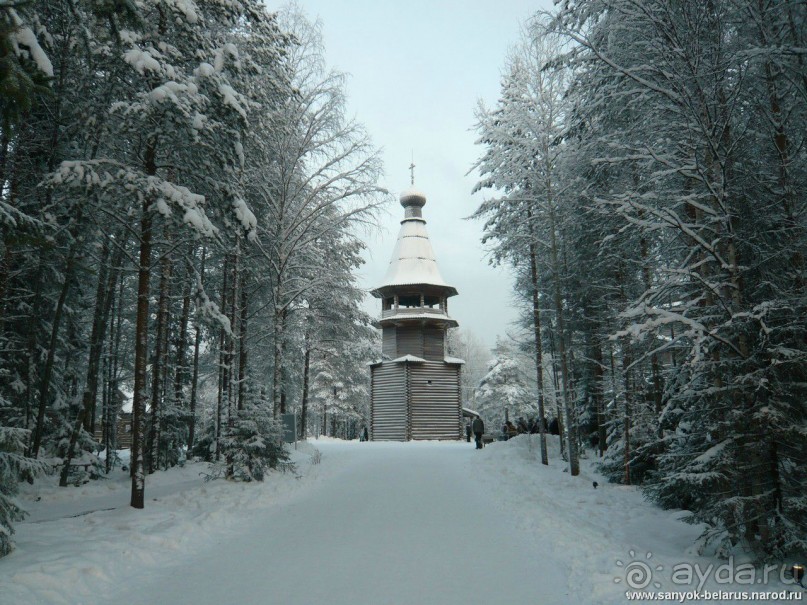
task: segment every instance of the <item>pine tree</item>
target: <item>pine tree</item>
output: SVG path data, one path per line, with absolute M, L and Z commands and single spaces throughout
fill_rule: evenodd
M 226 432 L 222 445 L 222 460 L 218 464 L 215 472 L 229 479 L 239 481 L 263 481 L 268 470 L 288 467 L 289 456 L 282 444 L 282 426 L 274 417 L 268 402 L 251 401 L 246 403 L 242 409 L 237 410 Z

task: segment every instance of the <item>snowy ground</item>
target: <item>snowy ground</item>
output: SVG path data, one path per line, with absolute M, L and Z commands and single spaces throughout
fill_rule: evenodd
M 468 443 L 365 443 L 322 440 L 302 445 L 295 455 L 297 472 L 273 475 L 263 484 L 204 483 L 199 475 L 207 466 L 197 463 L 148 477 L 146 510 L 128 508 L 128 481 L 124 473 L 117 469 L 115 479 L 70 489 L 55 488 L 55 477 L 27 489 L 23 502 L 32 515 L 17 527 L 17 551 L 0 561 L 0 602 L 4 604 L 245 604 L 497 604 L 626 603 L 628 574 L 650 570 L 652 578 L 645 591 L 698 591 L 697 576 L 690 587 L 670 580 L 673 567 L 683 563 L 710 571 L 699 590 L 793 590 L 772 576 L 767 585 L 722 584 L 712 572 L 725 562 L 694 556 L 689 549 L 699 530 L 679 522 L 680 513 L 664 512 L 644 502 L 635 489 L 607 484 L 584 464 L 583 477 L 570 478 L 556 454 L 549 469 L 536 462 L 537 438 L 522 437 L 477 451 Z M 321 464 L 312 464 L 312 454 L 321 451 Z

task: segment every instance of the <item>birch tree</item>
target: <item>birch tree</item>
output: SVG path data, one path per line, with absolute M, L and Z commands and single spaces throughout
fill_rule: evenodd
M 496 111 L 488 112 L 481 108 L 478 113 L 480 140 L 487 150 L 477 165 L 483 178 L 475 189 L 494 188 L 504 192 L 504 196 L 484 202 L 474 215 L 480 218 L 489 216 L 486 237 L 499 239 L 501 254 L 519 263 L 525 255 L 528 259 L 532 305 L 532 326 L 534 335 L 539 416 L 545 418 L 544 404 L 541 313 L 542 281 L 548 278 L 551 286 L 544 291 L 551 299 L 556 322 L 562 383 L 561 387 L 568 438 L 570 470 L 573 476 L 579 474 L 577 426 L 571 393 L 571 370 L 568 358 L 564 292 L 564 271 L 560 255 L 561 219 L 559 207 L 563 186 L 559 181 L 557 163 L 561 150 L 557 143 L 564 129 L 564 108 L 562 99 L 567 75 L 562 71 L 545 71 L 544 66 L 560 52 L 558 42 L 525 33 L 522 44 L 512 53 L 503 85 L 502 98 Z M 547 463 L 546 443 L 543 425 L 541 422 L 541 462 Z M 539 263 L 545 274 L 539 276 Z
M 273 130 L 264 141 L 266 163 L 262 170 L 272 178 L 258 181 L 254 193 L 262 209 L 260 237 L 266 274 L 270 280 L 274 353 L 273 362 L 272 399 L 275 413 L 282 412 L 283 378 L 287 321 L 312 288 L 323 286 L 330 277 L 326 266 L 328 259 L 316 253 L 318 240 L 331 239 L 329 234 L 347 232 L 348 228 L 371 222 L 374 210 L 383 200 L 383 190 L 376 184 L 381 172 L 379 158 L 363 128 L 345 116 L 345 76 L 325 68 L 319 26 L 308 22 L 303 15 L 291 10 L 284 15 L 284 24 L 296 37 L 298 44 L 288 57 L 296 94 L 286 105 L 280 118 L 283 127 Z

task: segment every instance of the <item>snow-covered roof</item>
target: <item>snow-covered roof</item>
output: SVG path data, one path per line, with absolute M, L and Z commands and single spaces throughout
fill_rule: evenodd
M 426 360 L 422 358 L 409 354 L 392 360 L 392 362 L 425 362 Z
M 397 241 L 387 271 L 383 280 L 383 285 L 428 284 L 443 286 L 448 285 L 443 278 L 436 263 L 435 255 L 426 230 L 425 223 L 422 219 L 407 219 L 402 222 Z
M 446 356 L 443 360 L 447 363 L 456 364 L 466 364 L 465 360 L 459 358 L 448 356 Z
M 401 193 L 401 204 L 408 210 L 406 218 L 402 221 L 395 247 L 386 273 L 382 283 L 379 287 L 422 284 L 450 288 L 442 276 L 438 267 L 435 256 L 426 228 L 426 221 L 419 216 L 410 215 L 409 208 L 422 206 L 425 202 L 425 196 L 418 191 L 411 189 Z
M 426 198 L 425 194 L 413 186 L 401 193 L 400 200 L 401 205 L 405 207 L 412 205 L 422 206 L 425 204 Z
M 455 324 L 456 320 L 444 313 L 399 313 L 395 315 L 384 316 L 379 321 L 384 323 L 395 322 L 402 320 L 442 320 L 449 323 Z

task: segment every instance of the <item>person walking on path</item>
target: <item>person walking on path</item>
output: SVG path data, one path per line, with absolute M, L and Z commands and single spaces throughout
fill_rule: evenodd
M 466 440 L 469 444 L 470 443 L 472 431 L 472 429 L 470 421 L 466 423 L 465 432 L 466 430 Z
M 477 416 L 473 421 L 472 425 L 472 429 L 475 435 L 476 449 L 482 449 L 483 445 L 482 441 L 482 437 L 484 432 L 484 424 L 481 417 Z

